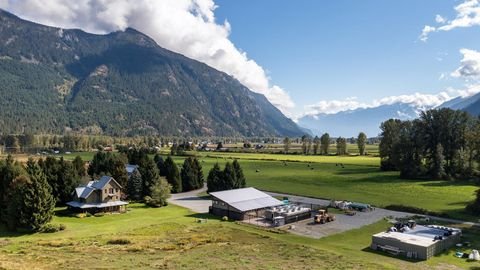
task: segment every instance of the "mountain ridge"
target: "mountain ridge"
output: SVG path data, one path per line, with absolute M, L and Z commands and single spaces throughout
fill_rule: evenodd
M 91 34 L 78 29 L 65 29 L 38 24 L 24 20 L 6 11 L 0 10 L 0 39 L 5 41 L 0 47 L 0 90 L 3 94 L 0 103 L 5 112 L 0 119 L 4 133 L 34 132 L 53 133 L 72 132 L 129 136 L 149 134 L 184 136 L 297 136 L 302 134 L 301 130 L 292 120 L 287 118 L 262 95 L 253 92 L 229 75 L 200 62 L 160 47 L 155 41 L 143 33 L 131 28 L 102 35 Z

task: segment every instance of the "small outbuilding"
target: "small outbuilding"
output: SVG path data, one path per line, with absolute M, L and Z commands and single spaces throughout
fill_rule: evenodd
M 219 216 L 226 216 L 231 219 L 238 220 L 244 220 L 253 217 L 259 217 L 264 215 L 265 209 L 277 206 L 283 205 L 282 201 L 278 200 L 267 194 L 254 188 L 241 188 L 243 189 L 238 189 L 209 193 L 212 197 L 212 205 L 210 208 L 210 213 Z
M 392 227 L 388 232 L 382 232 L 372 236 L 372 240 L 371 249 L 376 250 L 383 251 L 393 255 L 401 256 L 413 259 L 426 260 L 429 258 L 445 251 L 456 244 L 460 242 L 461 233 L 460 229 L 432 225 L 426 226 L 417 225 L 411 228 L 405 227 L 402 231 L 398 231 Z

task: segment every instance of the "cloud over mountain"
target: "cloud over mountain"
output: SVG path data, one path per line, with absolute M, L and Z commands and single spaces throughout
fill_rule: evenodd
M 460 67 L 454 71 L 451 75 L 454 77 L 458 77 L 468 79 L 480 79 L 480 52 L 474 50 L 466 49 L 461 49 L 460 51 L 463 55 L 463 59 L 461 60 Z
M 285 113 L 295 106 L 288 93 L 278 86 L 272 85 L 265 70 L 230 41 L 229 37 L 231 27 L 228 21 L 221 23 L 216 22 L 215 13 L 216 5 L 214 0 L 124 0 L 109 1 L 105 0 L 78 0 L 74 1 L 52 0 L 47 1 L 31 0 L 0 0 L 0 7 L 25 18 L 39 23 L 66 28 L 79 28 L 88 32 L 101 34 L 132 27 L 150 36 L 161 46 L 167 49 L 178 52 L 192 58 L 205 63 L 234 77 L 253 91 L 263 94 L 276 106 Z

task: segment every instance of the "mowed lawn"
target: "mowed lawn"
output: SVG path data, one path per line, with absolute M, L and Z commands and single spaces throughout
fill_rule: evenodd
M 478 220 L 478 217 L 473 217 L 464 211 L 465 206 L 474 199 L 474 191 L 479 188 L 470 182 L 462 181 L 458 182 L 439 180 L 435 181 L 413 180 L 399 179 L 399 172 L 383 172 L 379 170 L 379 158 L 367 156 L 314 156 L 292 155 L 241 153 L 203 152 L 198 152 L 205 176 L 216 161 L 222 166 L 228 161 L 239 160 L 247 179 L 247 185 L 270 191 L 328 199 L 357 201 L 371 204 L 379 207 L 383 207 L 394 204 L 399 204 L 427 209 L 433 211 L 445 213 L 454 218 L 470 220 Z M 94 155 L 91 153 L 81 153 L 82 158 L 89 160 Z M 180 165 L 185 157 L 174 157 L 175 161 Z M 65 157 L 73 159 L 77 154 L 72 154 Z

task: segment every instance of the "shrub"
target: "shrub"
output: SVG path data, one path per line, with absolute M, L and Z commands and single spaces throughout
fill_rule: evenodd
M 50 223 L 45 225 L 40 229 L 41 234 L 42 233 L 54 233 L 60 231 L 62 231 L 66 229 L 66 226 L 63 224 L 52 224 Z
M 87 217 L 87 214 L 83 213 L 77 213 L 79 214 L 75 214 L 75 217 L 79 218 L 83 218 Z
M 107 240 L 107 244 L 112 245 L 126 245 L 131 244 L 131 241 L 127 239 L 112 239 L 108 241 Z

